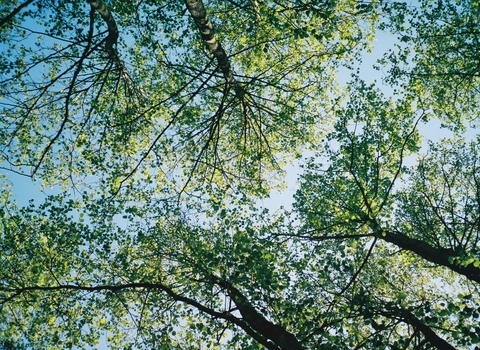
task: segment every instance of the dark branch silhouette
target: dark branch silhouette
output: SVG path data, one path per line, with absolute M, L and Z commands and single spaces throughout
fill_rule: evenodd
M 28 0 L 23 3 L 19 5 L 14 9 L 6 16 L 0 20 L 0 27 L 7 23 L 12 19 L 13 19 L 16 14 L 17 14 L 24 8 L 31 4 L 34 0 Z

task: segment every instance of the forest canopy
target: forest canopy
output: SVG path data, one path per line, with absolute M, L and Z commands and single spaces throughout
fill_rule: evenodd
M 69 349 L 73 348 L 160 349 L 480 349 L 480 138 L 477 132 L 480 107 L 480 2 L 476 0 L 363 1 L 341 0 L 187 0 L 183 1 L 121 0 L 17 0 L 0 3 L 0 349 Z M 16 200 L 22 189 L 18 178 L 26 178 L 36 190 L 28 204 Z M 300 173 L 293 198 L 284 189 L 292 184 L 291 168 Z

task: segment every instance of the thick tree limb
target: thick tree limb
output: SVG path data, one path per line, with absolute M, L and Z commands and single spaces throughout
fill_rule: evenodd
M 115 48 L 119 37 L 119 31 L 115 20 L 111 12 L 101 0 L 87 0 L 91 7 L 99 13 L 106 24 L 108 29 L 108 35 L 105 39 L 105 49 L 108 54 L 110 59 L 115 63 L 118 68 L 120 72 L 120 76 L 137 92 L 141 102 L 145 102 L 148 98 L 144 91 L 133 82 L 126 70 Z
M 400 318 L 404 322 L 409 324 L 422 333 L 427 341 L 438 349 L 441 350 L 455 350 L 455 348 L 446 341 L 440 337 L 433 331 L 431 327 L 425 324 L 419 319 L 409 311 L 397 309 L 393 311 L 379 311 L 380 314 L 390 318 L 391 317 Z
M 436 264 L 444 266 L 466 277 L 470 280 L 480 283 L 480 269 L 472 265 L 466 266 L 460 266 L 454 263 L 450 262 L 449 257 L 458 256 L 458 253 L 452 249 L 438 248 L 433 247 L 424 241 L 409 237 L 402 233 L 398 232 L 391 232 L 380 230 L 374 230 L 377 237 L 395 245 L 402 249 L 412 251 L 426 260 Z
M 406 319 L 412 326 L 416 328 L 424 335 L 428 342 L 440 350 L 455 350 L 455 348 L 446 341 L 440 337 L 428 326 L 423 323 L 417 318 L 414 315 L 410 314 Z
M 218 65 L 224 77 L 228 84 L 234 87 L 235 91 L 239 97 L 243 96 L 243 91 L 235 79 L 230 64 L 227 53 L 216 38 L 214 34 L 213 25 L 208 17 L 202 0 L 185 0 L 186 7 L 200 31 L 202 38 L 208 49 L 214 56 L 217 59 Z
M 214 277 L 214 282 L 226 290 L 228 295 L 235 303 L 242 316 L 246 323 L 248 323 L 250 327 L 266 338 L 271 340 L 282 349 L 287 350 L 302 350 L 303 348 L 295 336 L 284 328 L 269 321 L 254 308 L 247 298 L 229 282 Z
M 18 297 L 24 293 L 34 291 L 51 291 L 70 290 L 94 292 L 106 291 L 117 292 L 128 289 L 136 289 L 161 290 L 171 297 L 173 300 L 185 303 L 215 318 L 226 320 L 238 326 L 260 344 L 271 350 L 279 350 L 279 348 L 267 340 L 249 324 L 247 320 L 243 320 L 234 316 L 227 312 L 219 312 L 207 307 L 200 303 L 190 298 L 180 295 L 166 285 L 159 283 L 137 282 L 139 283 L 130 283 L 119 285 L 108 285 L 86 286 L 69 284 L 50 286 L 31 286 L 20 288 L 2 288 L 0 285 L 0 291 L 12 293 L 7 297 L 0 297 L 0 305 L 4 304 Z
M 105 40 L 105 48 L 110 58 L 114 60 L 118 58 L 116 51 L 114 48 L 118 40 L 119 34 L 118 28 L 114 18 L 110 11 L 104 4 L 101 0 L 88 0 L 88 1 L 92 8 L 96 10 L 101 16 L 107 25 L 108 31 L 108 35 Z
M 423 258 L 431 262 L 447 267 L 452 270 L 465 276 L 469 279 L 478 283 L 480 283 L 480 268 L 477 268 L 472 265 L 466 266 L 460 266 L 454 263 L 450 262 L 449 257 L 455 256 L 459 255 L 453 249 L 436 248 L 423 241 L 409 237 L 403 234 L 399 233 L 386 232 L 384 239 L 388 242 L 392 243 L 403 249 L 411 251 L 419 255 Z

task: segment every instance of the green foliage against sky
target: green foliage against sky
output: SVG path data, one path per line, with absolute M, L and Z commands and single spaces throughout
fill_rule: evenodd
M 296 0 L 74 1 L 0 1 L 0 349 L 60 349 L 104 347 L 117 349 L 480 349 L 480 139 L 477 134 L 480 78 L 480 5 L 477 0 L 438 0 L 414 2 L 330 0 L 320 1 Z M 273 212 L 259 204 L 284 186 L 287 167 L 293 164 L 303 164 L 292 207 Z M 14 179 L 24 175 L 43 188 L 53 187 L 55 195 L 32 193 L 30 205 L 22 206 L 11 198 L 20 190 Z M 375 82 L 360 67 L 379 39 L 389 38 L 381 44 L 386 53 L 374 64 L 382 81 Z M 450 132 L 448 138 L 437 139 L 435 124 Z

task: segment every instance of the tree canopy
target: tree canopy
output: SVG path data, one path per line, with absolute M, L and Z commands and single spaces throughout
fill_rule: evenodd
M 362 1 L 341 0 L 155 1 L 90 0 L 82 1 L 0 1 L 0 319 L 0 349 L 59 349 L 108 347 L 122 349 L 472 349 L 480 348 L 480 138 L 477 133 L 480 96 L 480 4 L 478 0 Z M 264 204 L 272 194 L 285 188 L 289 166 L 302 167 L 292 205 L 275 210 Z M 53 188 L 48 197 L 32 193 L 29 204 L 15 202 L 19 176 L 28 177 L 40 189 Z M 364 62 L 380 46 L 385 50 L 371 68 Z M 372 69 L 378 70 L 378 82 L 370 76 Z

